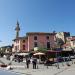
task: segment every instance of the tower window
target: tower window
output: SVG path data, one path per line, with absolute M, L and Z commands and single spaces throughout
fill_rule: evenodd
M 37 40 L 37 36 L 34 36 L 34 40 Z

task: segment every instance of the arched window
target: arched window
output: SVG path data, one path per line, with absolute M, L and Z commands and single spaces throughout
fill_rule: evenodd
M 34 40 L 37 40 L 37 36 L 34 36 Z
M 23 45 L 23 50 L 25 50 L 25 45 Z
M 50 42 L 47 42 L 47 47 L 49 50 L 50 46 Z

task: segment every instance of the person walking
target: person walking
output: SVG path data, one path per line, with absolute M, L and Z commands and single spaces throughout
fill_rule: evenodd
M 29 68 L 30 60 L 29 58 L 26 58 L 26 64 L 27 68 Z
M 33 58 L 33 63 L 32 61 L 33 65 L 33 69 L 36 69 L 37 59 L 35 58 Z
M 45 63 L 48 69 L 49 63 L 50 62 L 48 58 L 47 58 L 45 62 Z

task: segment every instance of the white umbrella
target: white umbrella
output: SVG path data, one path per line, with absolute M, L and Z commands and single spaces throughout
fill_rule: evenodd
M 39 52 L 32 55 L 34 55 L 34 56 L 38 55 L 39 57 L 39 64 L 41 61 L 41 55 L 45 55 L 45 53 Z
M 28 53 L 20 53 L 17 55 L 22 55 L 25 56 L 30 54 Z
M 34 54 L 32 55 L 45 55 L 45 53 L 39 52 Z

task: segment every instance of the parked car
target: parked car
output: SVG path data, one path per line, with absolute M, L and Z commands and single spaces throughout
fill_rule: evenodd
M 69 58 L 74 59 L 75 59 L 75 56 L 72 56 Z

